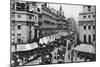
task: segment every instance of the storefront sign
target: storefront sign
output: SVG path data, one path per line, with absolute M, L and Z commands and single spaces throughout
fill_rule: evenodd
M 17 51 L 26 51 L 30 49 L 29 46 L 28 48 L 26 44 L 19 44 L 21 45 L 17 45 Z
M 28 44 L 23 44 L 17 45 L 17 51 L 24 51 L 31 50 L 39 47 L 38 46 L 38 45 L 35 41 L 34 43 Z

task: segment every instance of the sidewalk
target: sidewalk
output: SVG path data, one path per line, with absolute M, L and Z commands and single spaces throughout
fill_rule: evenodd
M 64 62 L 66 63 L 67 62 L 71 62 L 71 51 L 68 51 L 66 47 L 65 57 Z
M 24 65 L 32 65 L 39 64 L 41 57 L 38 58 L 38 59 L 30 62 Z
M 53 57 L 52 58 L 52 63 L 57 63 L 57 59 L 54 59 L 55 53 L 57 57 L 57 52 L 58 48 L 55 48 L 53 52 L 51 52 Z

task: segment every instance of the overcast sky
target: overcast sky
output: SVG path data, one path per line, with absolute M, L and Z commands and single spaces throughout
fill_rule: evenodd
M 59 4 L 49 3 L 49 7 L 52 8 L 57 9 L 55 10 L 59 10 L 60 6 L 61 5 L 62 7 L 63 12 L 64 10 L 64 14 L 66 18 L 73 17 L 74 17 L 74 18 L 77 22 L 79 18 L 79 13 L 82 12 L 82 6 L 80 5 L 73 5 L 65 4 Z

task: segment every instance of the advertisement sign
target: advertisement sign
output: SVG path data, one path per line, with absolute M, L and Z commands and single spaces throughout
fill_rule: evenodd
M 19 45 L 17 45 L 17 51 L 26 51 L 30 49 L 27 45 L 23 44 Z
M 38 46 L 38 45 L 35 41 L 34 43 L 28 44 L 23 44 L 17 45 L 17 51 L 24 51 L 31 50 L 39 47 Z

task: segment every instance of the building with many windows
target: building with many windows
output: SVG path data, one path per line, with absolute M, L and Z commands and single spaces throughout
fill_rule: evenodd
M 62 31 L 66 31 L 66 26 L 67 28 L 66 23 L 67 23 L 66 19 L 64 15 L 64 13 L 61 6 L 60 5 L 60 9 L 58 10 L 56 10 L 52 8 L 50 9 L 47 5 L 49 4 L 47 3 L 42 3 L 41 7 L 42 5 L 42 22 L 38 23 L 40 24 L 39 28 L 40 32 L 40 37 L 45 36 L 47 36 L 52 35 L 58 33 Z M 40 21 L 40 20 L 39 19 L 39 21 Z
M 95 6 L 91 6 L 85 5 L 84 7 L 83 5 L 83 9 L 82 13 L 79 13 L 79 27 L 80 29 L 79 34 L 79 38 L 82 43 L 89 43 L 89 44 L 93 43 L 94 40 L 95 42 L 96 34 L 96 28 L 95 30 L 96 26 L 95 28 L 96 24 L 96 10 L 95 12 L 96 8 Z
M 36 39 L 37 38 L 37 34 L 38 20 L 38 15 L 40 15 L 41 14 L 40 9 L 41 8 L 37 6 L 32 2 L 28 2 L 16 0 L 12 0 L 11 3 L 11 44 L 21 44 L 33 42 L 35 38 Z M 34 13 L 33 11 L 34 9 Z
M 64 14 L 61 5 L 59 10 L 52 9 L 54 8 L 50 9 L 51 8 L 47 7 L 48 4 L 47 3 L 35 2 L 20 1 L 18 0 L 12 0 L 11 3 L 11 44 L 21 44 L 30 43 L 36 41 L 38 40 L 36 39 L 40 39 L 39 38 L 51 35 L 58 34 L 56 33 L 67 31 L 67 25 L 66 27 L 67 22 L 65 17 Z

